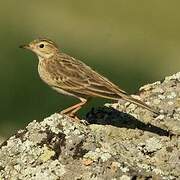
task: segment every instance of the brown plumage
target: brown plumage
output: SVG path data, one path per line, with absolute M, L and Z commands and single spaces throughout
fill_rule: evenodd
M 141 101 L 133 98 L 127 94 L 127 93 L 111 82 L 106 78 L 98 73 L 82 62 L 68 55 L 63 53 L 59 50 L 57 45 L 51 40 L 39 38 L 26 45 L 20 47 L 28 49 L 32 51 L 37 55 L 39 59 L 38 70 L 41 79 L 51 87 L 60 93 L 67 95 L 73 96 L 81 100 L 81 102 L 62 111 L 62 113 L 72 116 L 85 104 L 90 97 L 98 97 L 115 100 L 124 99 L 128 101 L 144 108 L 154 113 L 158 113 L 147 105 Z

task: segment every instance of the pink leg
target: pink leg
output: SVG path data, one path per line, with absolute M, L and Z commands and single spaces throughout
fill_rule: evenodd
M 80 98 L 81 102 L 70 107 L 69 107 L 66 109 L 62 111 L 61 110 L 61 114 L 66 114 L 70 116 L 71 117 L 75 117 L 75 113 L 80 109 L 81 109 L 81 108 L 87 101 L 88 100 L 84 98 Z

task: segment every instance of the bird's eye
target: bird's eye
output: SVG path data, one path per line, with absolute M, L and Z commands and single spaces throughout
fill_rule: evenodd
M 39 47 L 42 48 L 44 47 L 44 44 L 40 44 Z

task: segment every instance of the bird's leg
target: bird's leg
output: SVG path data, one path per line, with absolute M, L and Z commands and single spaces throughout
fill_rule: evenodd
M 80 106 L 78 106 L 70 112 L 70 116 L 72 116 L 73 117 L 76 112 L 81 109 L 83 105 L 86 105 L 84 104 L 88 101 L 85 99 L 85 101 L 81 101 L 78 105 Z
M 62 111 L 61 110 L 61 114 L 66 114 L 70 116 L 71 117 L 75 117 L 75 113 L 87 102 L 87 99 L 83 98 L 78 98 L 82 101 L 81 102 L 70 107 Z

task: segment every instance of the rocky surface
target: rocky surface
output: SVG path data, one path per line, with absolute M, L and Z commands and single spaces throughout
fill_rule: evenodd
M 91 110 L 87 115 L 86 119 L 89 123 L 89 125 L 80 124 L 67 117 L 59 114 L 55 114 L 45 119 L 41 122 L 33 121 L 23 130 L 18 131 L 17 133 L 2 144 L 0 150 L 0 179 L 15 180 L 56 180 L 60 179 L 67 180 L 86 180 L 90 179 L 95 180 L 105 180 L 156 179 L 178 179 L 180 176 L 180 86 L 180 72 L 169 77 L 166 77 L 164 81 L 143 86 L 136 97 L 146 102 L 154 108 L 159 110 L 161 114 L 157 116 L 137 106 L 123 101 L 113 104 L 106 104 L 106 106 Z

